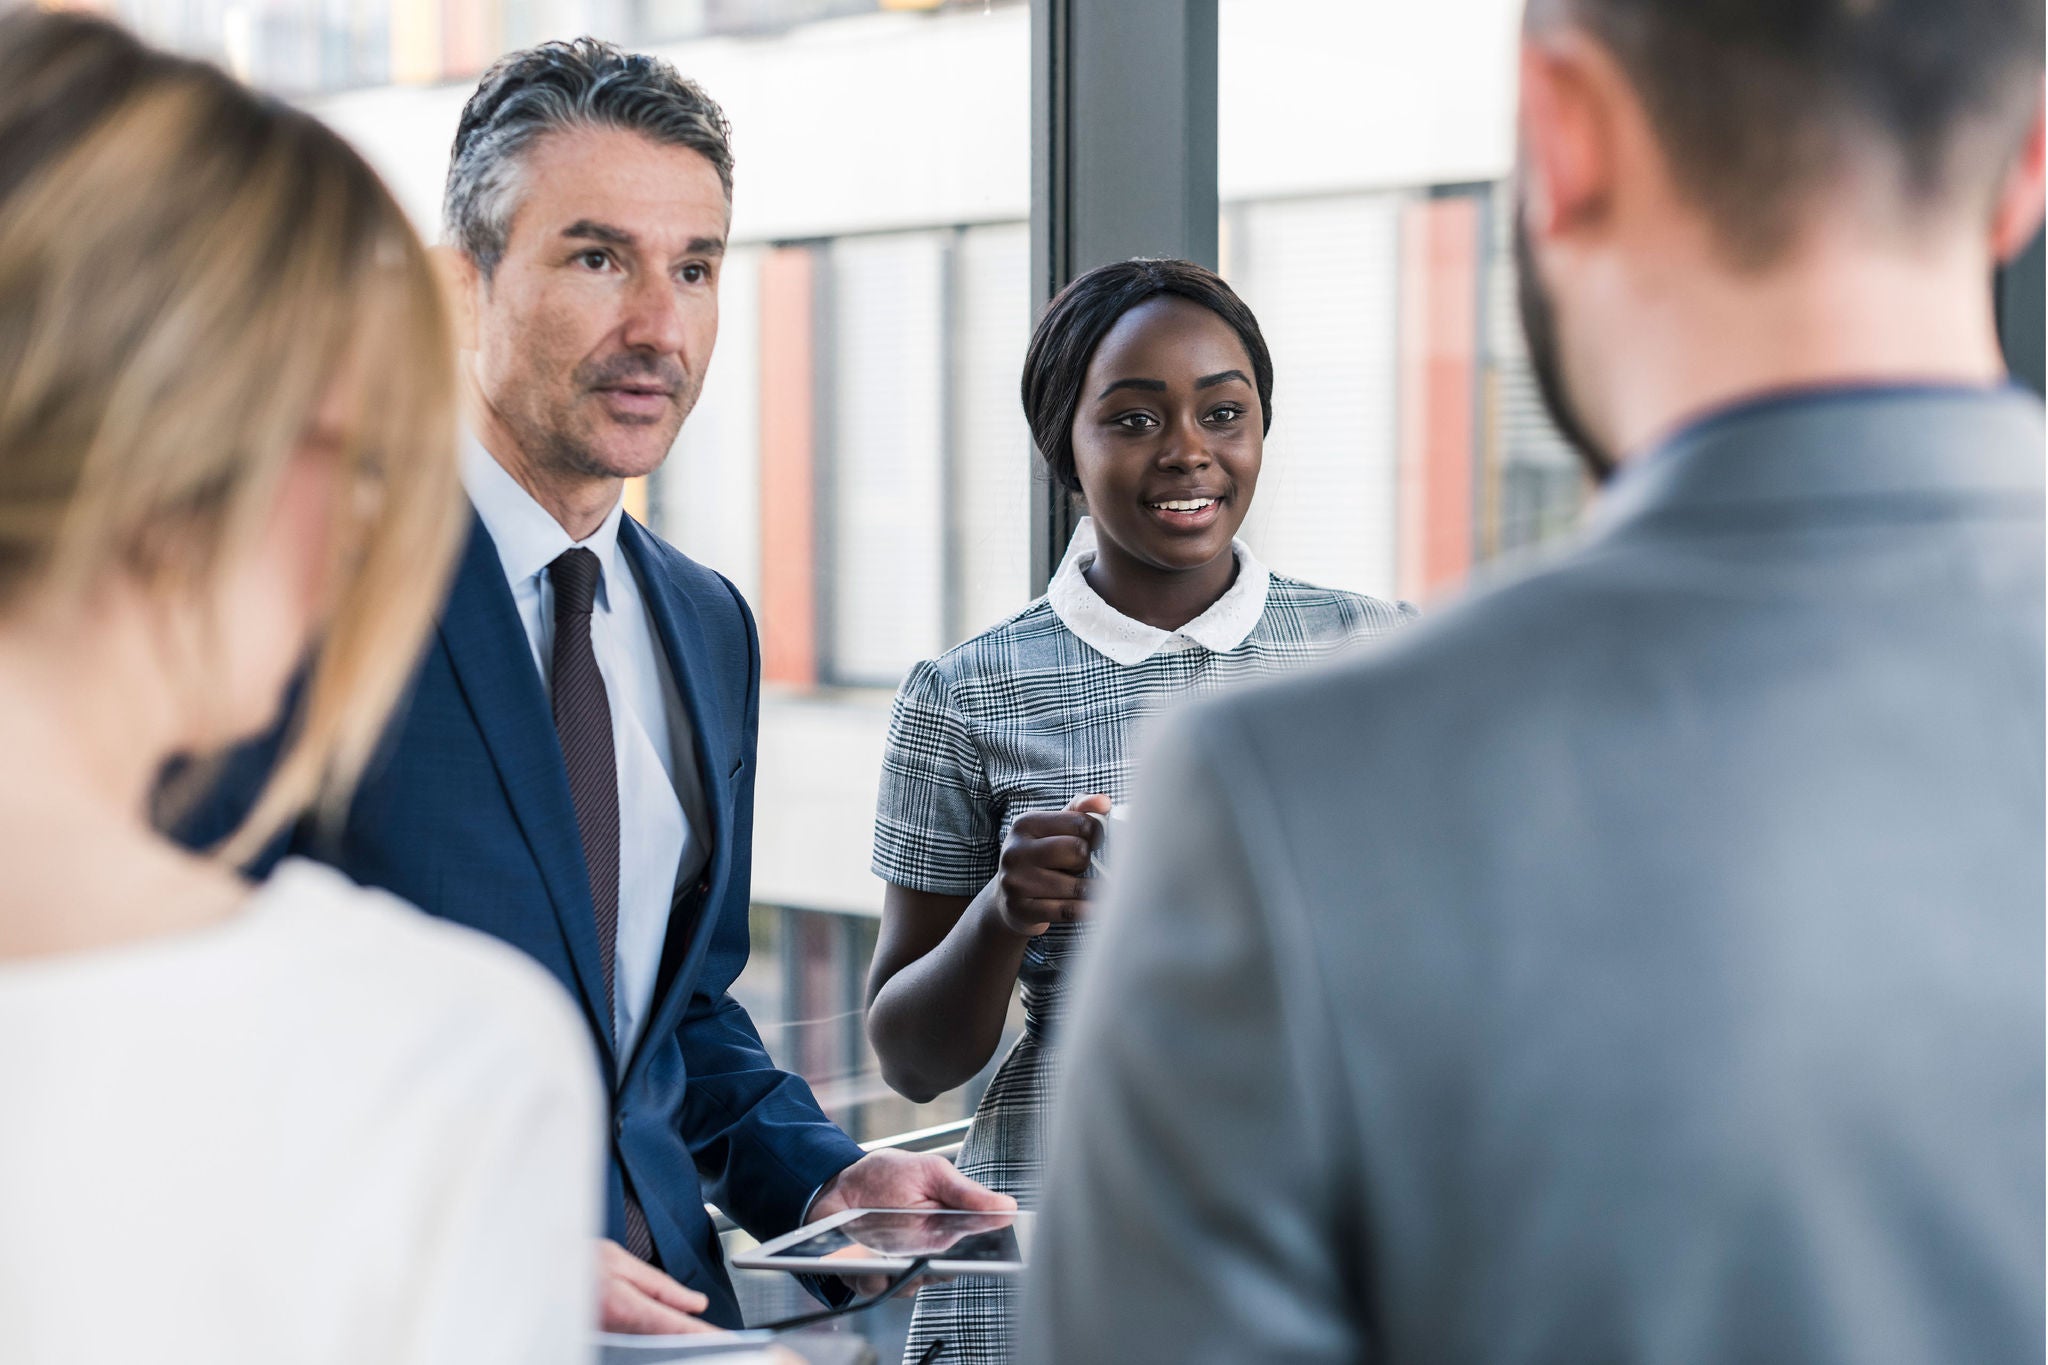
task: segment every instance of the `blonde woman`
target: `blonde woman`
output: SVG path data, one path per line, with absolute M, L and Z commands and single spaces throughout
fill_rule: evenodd
M 598 1113 L 586 1043 L 558 988 L 515 952 L 300 861 L 253 887 L 228 870 L 306 808 L 332 809 L 364 766 L 429 627 L 462 525 L 452 440 L 452 357 L 425 256 L 384 187 L 347 147 L 312 119 L 251 94 L 211 68 L 157 54 L 100 21 L 24 10 L 0 21 L 0 1361 L 301 1362 L 556 1361 L 578 1359 L 595 1302 L 587 1248 L 596 1227 Z M 313 657 L 288 756 L 247 824 L 214 857 L 191 856 L 154 834 L 144 810 L 159 770 L 264 728 L 308 651 Z

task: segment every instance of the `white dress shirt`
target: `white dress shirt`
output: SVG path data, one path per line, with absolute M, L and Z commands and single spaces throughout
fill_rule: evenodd
M 611 714 L 619 804 L 620 872 L 614 999 L 615 1052 L 622 1073 L 648 1020 L 676 889 L 697 877 L 708 860 L 706 814 L 691 725 L 638 582 L 617 541 L 624 507 L 616 504 L 595 533 L 577 543 L 473 437 L 463 443 L 462 482 L 498 551 L 545 690 L 551 688 L 554 606 L 548 565 L 577 544 L 595 553 L 601 566 L 590 631 Z

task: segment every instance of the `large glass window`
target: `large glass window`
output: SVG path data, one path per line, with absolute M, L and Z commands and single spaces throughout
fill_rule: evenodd
M 590 32 L 639 47 L 720 36 L 762 38 L 818 21 L 892 10 L 934 12 L 950 8 L 988 9 L 994 0 L 198 0 L 88 0 L 83 6 L 116 15 L 154 41 L 220 62 L 254 84 L 289 95 L 310 95 L 393 84 L 429 84 L 475 76 L 501 53 L 542 41 Z
M 891 697 L 905 670 L 1021 607 L 1028 597 L 1029 448 L 1016 387 L 1028 326 L 1030 25 L 1022 0 L 204 0 L 111 0 L 109 8 L 164 44 L 222 61 L 257 84 L 299 99 L 364 150 L 429 239 L 436 237 L 448 145 L 474 75 L 508 48 L 588 32 L 653 50 L 705 85 L 732 118 L 737 163 L 732 245 L 721 275 L 719 337 L 700 400 L 662 471 L 627 492 L 628 509 L 691 556 L 728 576 L 752 606 L 762 633 L 764 677 L 755 844 L 756 954 L 737 990 L 783 1061 L 812 1080 L 831 1114 L 862 1140 L 966 1115 L 977 1089 L 914 1107 L 888 1092 L 865 1045 L 860 1006 L 882 888 L 868 871 L 875 793 Z
M 1219 189 L 1224 204 L 1222 267 L 1260 318 L 1275 360 L 1275 421 L 1246 537 L 1274 569 L 1320 583 L 1430 604 L 1460 589 L 1475 563 L 1554 537 L 1572 522 L 1584 495 L 1585 482 L 1537 402 L 1515 313 L 1511 243 L 1512 62 L 1519 7 L 1513 0 L 1462 0 L 1427 6 L 1357 7 L 1298 0 L 1220 0 Z
M 1028 601 L 1028 536 L 1033 454 L 1019 396 L 1020 369 L 1031 326 L 1028 281 L 1029 237 L 1024 223 L 965 227 L 956 234 L 952 257 L 951 446 L 949 581 L 954 587 L 948 621 L 949 640 L 960 640 L 1011 615 Z
M 1311 581 L 1386 596 L 1396 595 L 1399 435 L 1398 376 L 1401 196 L 1368 194 L 1244 201 L 1225 209 L 1222 270 L 1258 317 L 1274 359 L 1274 418 L 1256 493 L 1243 535 L 1275 570 Z
M 824 461 L 827 678 L 837 682 L 891 685 L 915 660 L 940 653 L 945 627 L 944 551 L 946 498 L 942 447 L 946 436 L 945 369 L 945 239 L 936 232 L 849 238 L 833 244 L 825 261 L 827 445 Z
M 1017 385 L 1029 327 L 1030 23 L 1019 0 L 106 0 L 104 5 L 159 41 L 220 60 L 258 84 L 304 101 L 365 150 L 429 238 L 436 234 L 446 150 L 471 79 L 503 50 L 587 32 L 655 50 L 704 83 L 733 118 L 738 165 L 732 248 L 722 271 L 720 338 L 700 402 L 661 473 L 628 491 L 629 507 L 687 553 L 730 577 L 755 610 L 764 648 L 751 965 L 736 987 L 780 1061 L 809 1078 L 830 1113 L 863 1140 L 966 1115 L 983 1081 L 922 1107 L 889 1093 L 866 1046 L 860 1014 L 882 888 L 867 871 L 877 777 L 893 689 L 907 670 L 1026 604 L 1033 470 Z M 1277 572 L 1430 605 L 1456 590 L 1477 562 L 1554 537 L 1577 512 L 1584 484 L 1537 402 L 1514 314 L 1509 219 L 1515 0 L 1449 0 L 1395 7 L 1334 0 L 1219 0 L 1220 266 L 1261 318 L 1276 363 L 1275 422 L 1246 536 Z
M 762 634 L 764 679 L 755 845 L 756 954 L 740 992 L 786 1065 L 807 1075 L 832 1115 L 863 1140 L 966 1115 L 977 1088 L 914 1107 L 888 1091 L 866 1046 L 860 1007 L 882 887 L 868 871 L 876 788 L 892 693 L 912 663 L 936 655 L 1026 603 L 1030 452 L 1016 391 L 1027 326 L 1029 26 L 1022 6 L 974 6 L 957 13 L 848 19 L 745 45 L 688 44 L 663 51 L 728 106 L 738 158 L 733 250 L 722 276 L 720 340 L 698 409 L 643 498 L 652 524 L 687 553 L 728 575 L 753 604 Z
M 705 84 L 733 117 L 738 165 L 732 249 L 722 273 L 720 338 L 701 399 L 662 472 L 629 492 L 629 507 L 687 553 L 727 575 L 752 605 L 762 631 L 764 678 L 755 862 L 759 951 L 743 986 L 759 1019 L 857 1136 L 967 1112 L 971 1092 L 913 1112 L 887 1095 L 861 1037 L 859 984 L 881 889 L 867 870 L 875 789 L 892 691 L 905 672 L 1025 604 L 1033 468 L 1016 388 L 1029 326 L 1029 16 L 1020 0 L 212 0 L 113 0 L 113 8 L 161 40 L 225 59 L 263 85 L 302 96 L 371 156 L 427 234 L 434 236 L 448 141 L 472 75 L 510 46 L 587 31 L 654 48 Z M 1554 536 L 1576 512 L 1583 484 L 1536 402 L 1513 313 L 1507 189 L 1515 0 L 1458 0 L 1392 9 L 1315 0 L 1221 0 L 1218 109 L 1221 266 L 1261 318 L 1276 361 L 1275 423 L 1247 537 L 1276 570 L 1321 583 L 1428 602 L 1456 589 L 1476 561 Z
M 1576 520 L 1588 486 L 1580 464 L 1555 429 L 1543 407 L 1528 362 L 1515 301 L 1511 199 L 1504 185 L 1495 191 L 1486 317 L 1490 364 L 1484 376 L 1483 398 L 1488 421 L 1482 452 L 1488 466 L 1481 485 L 1486 495 L 1481 553 L 1516 553 L 1564 534 Z
M 700 560 L 720 569 L 758 609 L 761 601 L 763 544 L 763 272 L 770 254 L 759 247 L 739 246 L 730 250 L 721 274 L 719 334 L 709 379 L 665 466 L 648 491 L 650 519 L 659 531 Z

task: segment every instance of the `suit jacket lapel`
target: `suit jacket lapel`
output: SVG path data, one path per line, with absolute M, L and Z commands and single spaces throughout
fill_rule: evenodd
M 491 754 L 503 788 L 553 904 L 609 1076 L 616 1071 L 610 1007 L 603 976 L 587 872 L 565 768 L 550 709 L 496 547 L 479 519 L 472 518 L 472 530 L 439 631 L 466 701 Z
M 703 875 L 710 894 L 699 899 L 683 888 L 677 904 L 699 901 L 703 909 L 689 926 L 693 939 L 678 956 L 680 966 L 665 984 L 649 1025 L 641 1034 L 642 1043 L 674 1029 L 697 968 L 730 867 L 731 781 L 731 737 L 726 717 L 715 710 L 717 690 L 696 609 L 660 566 L 648 533 L 629 517 L 621 521 L 620 539 L 635 572 L 692 728 L 699 779 L 704 789 L 704 809 L 711 828 L 692 832 L 707 842 L 711 854 Z

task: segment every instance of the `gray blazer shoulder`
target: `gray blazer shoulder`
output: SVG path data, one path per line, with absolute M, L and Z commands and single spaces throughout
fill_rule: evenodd
M 1041 1263 L 1024 1321 L 1032 1359 L 1583 1361 L 2038 1359 L 2042 1296 L 2044 771 L 2041 429 L 2038 406 L 2009 395 L 1897 390 L 1762 403 L 1698 427 L 1627 475 L 1569 553 L 1346 661 L 1210 702 L 1177 730 L 1206 740 L 1155 754 L 1069 1027 L 1070 1070 L 1051 1144 Z

